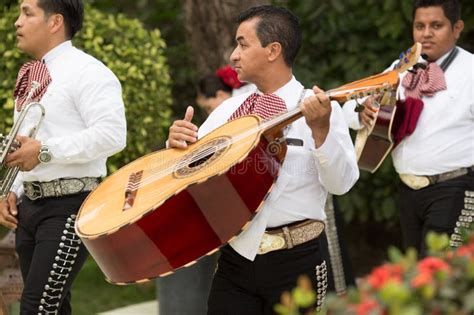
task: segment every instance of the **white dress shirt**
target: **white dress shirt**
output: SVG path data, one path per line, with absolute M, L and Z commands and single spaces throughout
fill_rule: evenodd
M 254 260 L 262 237 L 266 228 L 279 226 L 306 219 L 325 219 L 324 207 L 328 192 L 339 195 L 345 193 L 354 185 L 359 175 L 354 149 L 342 111 L 338 103 L 332 102 L 332 110 L 330 120 L 330 130 L 324 143 L 316 149 L 310 128 L 306 124 L 305 119 L 301 118 L 292 123 L 287 131 L 286 137 L 303 140 L 303 146 L 288 146 L 288 150 L 277 180 L 272 190 L 258 213 L 245 231 L 244 231 L 229 244 L 243 256 L 250 260 Z M 221 125 L 225 124 L 234 111 L 239 107 L 252 92 L 244 94 L 228 99 L 215 109 L 199 129 L 198 136 L 202 137 Z M 304 88 L 294 77 L 289 82 L 274 93 L 284 100 L 289 111 L 296 107 Z M 305 98 L 313 94 L 312 90 L 305 90 Z
M 434 175 L 474 165 L 474 55 L 459 47 L 458 54 L 446 70 L 445 75 L 447 90 L 438 92 L 432 97 L 422 96 L 424 106 L 414 132 L 402 140 L 392 152 L 392 158 L 396 171 L 400 174 L 425 175 Z M 352 101 L 345 104 L 343 108 L 347 120 L 351 128 L 358 129 L 362 127 L 359 121 L 358 114 L 353 110 L 356 103 Z M 397 92 L 397 98 L 404 100 L 404 87 L 400 85 Z M 435 61 L 439 66 L 449 53 Z M 400 82 L 406 74 L 402 73 Z M 391 69 L 398 62 L 392 64 Z
M 44 120 L 39 129 L 36 139 L 47 145 L 53 157 L 49 163 L 41 163 L 29 172 L 20 172 L 12 189 L 19 197 L 22 193 L 22 181 L 49 181 L 60 178 L 101 177 L 106 175 L 106 158 L 123 149 L 126 143 L 126 124 L 121 85 L 116 76 L 103 64 L 93 57 L 73 47 L 71 41 L 66 41 L 48 52 L 42 60 L 46 65 L 52 80 L 40 102 L 44 106 L 46 114 Z M 35 110 L 25 121 L 20 131 L 19 135 L 25 135 L 37 119 L 39 111 Z M 15 109 L 15 120 L 19 114 Z

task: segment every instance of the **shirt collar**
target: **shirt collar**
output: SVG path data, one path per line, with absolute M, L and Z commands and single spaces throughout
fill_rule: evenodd
M 42 62 L 46 64 L 50 64 L 54 59 L 72 47 L 72 42 L 69 40 L 60 44 L 51 50 L 42 58 Z
M 454 49 L 452 49 L 449 51 L 444 55 L 437 59 L 435 62 L 437 65 L 441 65 L 442 63 L 448 56 L 456 47 L 455 45 L 453 48 Z
M 278 96 L 284 100 L 288 110 L 296 107 L 299 101 L 303 88 L 304 88 L 302 84 L 296 80 L 296 79 L 293 75 L 290 81 L 289 81 L 272 94 L 274 94 Z M 262 94 L 261 90 L 256 93 Z

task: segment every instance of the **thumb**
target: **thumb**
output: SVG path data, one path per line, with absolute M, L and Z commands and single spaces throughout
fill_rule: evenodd
M 12 204 L 14 205 L 10 205 L 10 213 L 14 216 L 15 216 L 19 213 L 18 212 L 16 204 Z
M 29 137 L 18 135 L 16 136 L 16 140 L 18 140 L 20 142 L 22 142 L 28 138 Z
M 324 92 L 324 91 L 317 86 L 315 86 L 317 85 L 313 86 L 313 92 L 316 94 Z
M 194 108 L 192 106 L 188 106 L 186 110 L 186 111 L 184 119 L 185 120 L 189 122 L 191 122 L 192 119 L 194 114 Z
M 8 204 L 10 213 L 14 216 L 16 216 L 18 212 L 17 206 L 16 204 L 17 198 L 15 193 L 11 192 L 10 193 L 8 199 Z

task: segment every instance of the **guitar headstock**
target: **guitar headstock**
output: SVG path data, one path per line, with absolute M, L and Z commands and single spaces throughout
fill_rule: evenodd
M 400 73 L 405 71 L 413 67 L 418 61 L 421 54 L 422 48 L 422 47 L 421 43 L 416 42 L 414 45 L 404 52 L 400 53 L 399 60 L 398 64 L 394 67 L 394 70 Z

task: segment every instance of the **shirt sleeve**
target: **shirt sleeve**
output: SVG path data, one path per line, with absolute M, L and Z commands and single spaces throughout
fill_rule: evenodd
M 336 195 L 340 195 L 349 191 L 355 183 L 359 177 L 359 172 L 354 147 L 349 133 L 349 129 L 344 117 L 342 110 L 337 102 L 331 102 L 332 108 L 330 123 L 330 129 L 324 143 L 314 151 L 314 155 L 321 183 L 329 192 Z
M 350 128 L 356 130 L 362 129 L 363 125 L 360 122 L 359 117 L 359 113 L 355 111 L 356 104 L 357 104 L 355 100 L 352 100 L 345 103 L 342 108 L 344 118 Z
M 114 74 L 102 64 L 88 64 L 75 83 L 74 101 L 76 108 L 86 127 L 85 129 L 73 134 L 64 136 L 59 135 L 44 142 L 49 148 L 53 156 L 52 163 L 65 164 L 82 163 L 110 156 L 122 150 L 126 144 L 126 126 L 125 111 L 122 96 L 122 89 L 120 83 Z
M 23 172 L 19 171 L 10 189 L 10 191 L 16 194 L 17 198 L 17 200 L 21 200 L 20 199 L 24 193 L 23 184 L 23 178 L 22 173 Z

